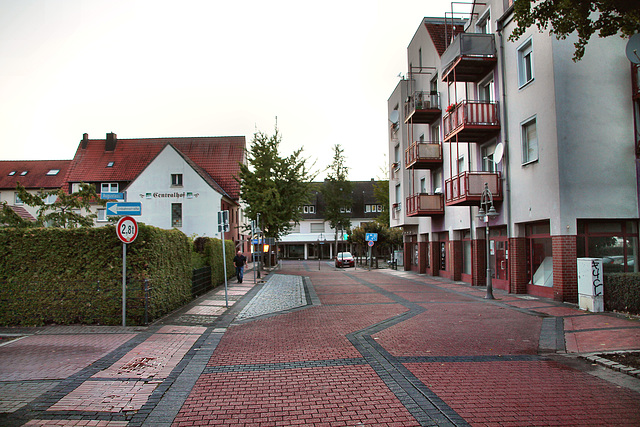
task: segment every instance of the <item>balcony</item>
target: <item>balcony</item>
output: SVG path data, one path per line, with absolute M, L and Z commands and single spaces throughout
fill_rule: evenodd
M 440 215 L 444 215 L 444 196 L 441 194 L 434 194 L 419 193 L 410 196 L 406 198 L 406 213 L 407 217 L 431 216 Z
M 495 36 L 490 34 L 463 33 L 456 36 L 454 40 L 448 47 L 441 57 L 441 61 L 443 65 L 442 81 L 446 81 L 449 76 L 453 81 L 460 82 L 475 82 L 489 73 L 495 66 L 497 62 Z
M 416 91 L 408 99 L 404 106 L 405 123 L 411 122 L 415 124 L 430 124 L 437 120 L 441 116 L 440 97 L 438 92 L 432 92 Z
M 446 206 L 478 206 L 480 202 L 485 183 L 487 183 L 493 197 L 494 202 L 502 200 L 502 187 L 499 172 L 464 172 L 445 181 L 445 202 Z
M 405 164 L 406 169 L 429 169 L 441 166 L 442 164 L 442 147 L 440 143 L 419 142 L 415 142 L 405 150 Z
M 453 106 L 451 111 L 446 114 L 443 119 L 443 128 L 445 141 L 457 135 L 460 142 L 484 142 L 497 134 L 500 129 L 498 104 L 496 102 L 482 101 L 464 101 Z

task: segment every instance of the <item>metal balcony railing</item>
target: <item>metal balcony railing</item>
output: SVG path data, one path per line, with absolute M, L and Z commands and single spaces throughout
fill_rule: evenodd
M 440 95 L 438 92 L 415 91 L 412 95 L 410 95 L 404 105 L 404 111 L 405 123 L 411 121 L 415 123 L 431 123 L 441 116 Z
M 435 194 L 417 193 L 406 198 L 406 212 L 408 217 L 442 215 L 444 214 L 444 196 L 441 194 Z
M 447 113 L 443 118 L 443 128 L 445 141 L 458 133 L 464 142 L 480 142 L 491 136 L 500 129 L 498 102 L 485 101 L 463 101 L 459 103 L 450 105 L 447 109 Z
M 502 187 L 499 172 L 464 172 L 445 180 L 445 203 L 447 206 L 460 205 L 479 205 L 484 188 L 486 182 L 492 193 L 494 202 L 502 200 Z
M 428 169 L 432 167 L 442 165 L 442 145 L 438 142 L 426 142 L 416 141 L 409 146 L 405 151 L 405 164 L 407 169 L 411 168 L 420 169 Z
M 494 34 L 468 33 L 462 33 L 457 35 L 453 41 L 448 47 L 441 57 L 441 61 L 443 68 L 442 78 L 445 79 L 455 70 L 455 81 L 475 81 L 487 73 L 490 69 L 494 67 L 497 60 L 497 55 L 496 44 Z

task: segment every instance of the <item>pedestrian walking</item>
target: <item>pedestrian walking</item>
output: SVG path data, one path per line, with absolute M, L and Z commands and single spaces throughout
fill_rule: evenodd
M 234 258 L 234 264 L 236 268 L 236 272 L 237 280 L 238 283 L 242 283 L 243 279 L 244 267 L 246 263 L 246 258 L 242 253 L 242 251 L 238 251 L 236 256 Z

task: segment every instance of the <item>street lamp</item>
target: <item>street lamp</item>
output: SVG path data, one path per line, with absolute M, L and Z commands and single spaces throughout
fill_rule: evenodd
M 486 224 L 486 281 L 487 293 L 485 297 L 487 299 L 494 299 L 492 285 L 492 276 L 490 260 L 490 235 L 489 222 L 490 218 L 498 215 L 493 205 L 493 199 L 492 194 L 488 187 L 488 183 L 485 183 L 484 189 L 481 196 L 480 207 L 477 216 L 478 218 L 482 218 Z
M 319 269 L 320 272 L 321 263 L 321 260 L 322 246 L 325 242 L 326 239 L 322 233 L 318 236 L 318 244 L 319 244 L 318 249 Z

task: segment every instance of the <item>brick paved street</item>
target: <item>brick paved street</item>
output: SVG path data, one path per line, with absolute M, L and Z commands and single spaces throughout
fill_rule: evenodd
M 437 278 L 392 270 L 334 269 L 329 263 L 308 262 L 286 262 L 283 269 L 268 276 L 269 283 L 230 285 L 229 308 L 224 307 L 224 290 L 217 289 L 177 313 L 146 328 L 39 328 L 24 338 L 0 347 L 0 425 L 204 426 L 209 425 L 269 426 L 284 425 L 345 426 L 387 426 L 456 425 L 463 426 L 640 425 L 640 379 L 593 364 L 577 356 L 589 353 L 623 349 L 640 349 L 640 322 L 611 314 L 590 314 L 554 301 L 496 292 L 496 301 L 484 300 L 485 290 Z M 275 285 L 283 283 L 293 290 L 298 282 L 306 298 L 296 293 L 293 306 L 274 301 Z

